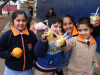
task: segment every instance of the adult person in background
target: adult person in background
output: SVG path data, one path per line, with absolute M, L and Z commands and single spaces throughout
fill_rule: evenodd
M 55 9 L 52 7 L 50 7 L 48 12 L 46 13 L 45 18 L 47 19 L 52 16 L 56 16 L 55 12 L 53 10 Z
M 33 7 L 31 6 L 29 6 L 28 9 L 25 10 L 25 12 L 27 16 L 27 29 L 31 28 L 30 27 L 30 24 L 32 19 L 35 19 L 35 17 L 33 17 Z

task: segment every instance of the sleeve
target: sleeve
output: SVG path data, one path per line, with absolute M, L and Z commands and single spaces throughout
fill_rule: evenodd
M 0 58 L 6 59 L 10 59 L 14 57 L 11 56 L 11 50 L 8 50 L 8 46 L 7 48 L 8 44 L 8 39 L 7 41 L 8 37 L 4 35 L 3 34 L 0 38 Z
M 35 35 L 33 36 L 35 36 L 34 39 L 35 37 L 34 42 L 35 40 L 34 45 L 35 46 L 38 40 L 37 39 Z M 36 61 L 37 59 L 37 57 L 35 55 L 34 53 L 34 59 L 32 59 Z
M 46 53 L 48 49 L 48 41 L 44 42 L 43 43 L 42 38 L 40 38 L 38 42 L 36 44 L 33 51 L 36 57 L 43 57 Z
M 75 46 L 75 40 L 76 39 L 72 38 L 68 40 L 66 40 L 66 44 L 62 47 L 60 48 L 64 51 L 67 51 L 71 49 Z
M 94 55 L 93 63 L 98 63 L 97 60 L 96 55 Z
M 35 46 L 38 40 L 37 39 L 35 35 L 32 31 L 29 31 L 32 36 L 33 39 L 34 37 L 33 41 L 34 39 L 33 43 L 33 47 Z M 36 61 L 37 59 L 37 58 L 34 53 L 33 51 L 33 56 L 34 58 L 32 59 Z M 33 49 L 33 50 L 34 50 L 35 49 Z
M 96 54 L 95 52 L 94 55 L 93 63 L 99 63 L 97 61 Z M 97 48 L 97 43 L 96 46 Z M 95 51 L 96 53 L 96 48 Z
M 93 32 L 91 33 L 93 37 L 95 37 L 100 36 L 100 25 L 96 27 L 93 27 Z

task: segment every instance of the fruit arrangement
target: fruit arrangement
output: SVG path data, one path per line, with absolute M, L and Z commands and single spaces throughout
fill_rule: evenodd
M 99 18 L 97 15 L 96 17 L 94 16 L 90 16 L 90 22 L 91 24 L 95 24 Z M 94 17 L 95 17 L 97 19 L 93 20 Z
M 23 51 L 22 50 L 21 48 L 17 47 L 15 47 L 12 52 L 15 57 L 17 57 L 21 56 Z
M 52 31 L 48 31 L 47 33 L 49 36 L 47 38 L 48 40 L 53 39 L 53 32 Z
M 58 36 L 56 42 L 57 47 L 61 47 L 64 42 L 66 39 L 66 37 L 60 36 Z

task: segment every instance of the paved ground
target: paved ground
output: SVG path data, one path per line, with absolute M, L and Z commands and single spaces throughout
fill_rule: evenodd
M 10 17 L 12 16 L 3 16 L 5 17 L 1 19 L 0 17 L 0 36 L 6 31 L 9 29 L 10 29 L 11 24 L 10 21 Z M 4 59 L 0 59 L 0 75 L 3 75 L 5 65 L 4 64 L 5 59 L 4 61 Z M 35 23 L 33 22 L 40 22 L 43 21 L 37 18 L 33 20 L 32 19 L 31 25 Z M 100 69 L 96 69 L 95 72 L 95 74 L 93 75 L 100 75 Z M 100 66 L 100 54 L 96 53 L 96 56 L 98 60 Z M 63 68 L 64 74 L 65 75 L 67 75 L 67 66 Z M 55 73 L 55 75 L 56 75 L 56 74 Z

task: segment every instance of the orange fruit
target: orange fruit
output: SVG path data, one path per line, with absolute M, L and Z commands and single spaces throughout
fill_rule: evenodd
M 23 54 L 21 53 L 23 52 L 21 48 L 17 47 L 15 47 L 12 52 L 15 57 L 18 57 Z

